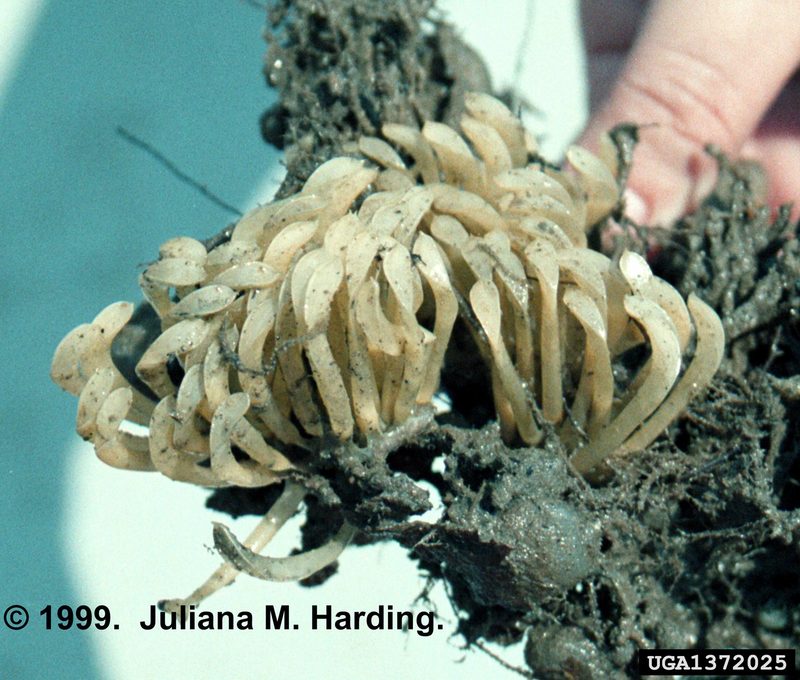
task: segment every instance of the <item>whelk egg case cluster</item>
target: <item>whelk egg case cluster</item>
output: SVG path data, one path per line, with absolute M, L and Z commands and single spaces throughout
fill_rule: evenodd
M 258 207 L 238 221 L 230 240 L 210 250 L 192 237 L 169 239 L 140 278 L 141 289 L 160 319 L 162 332 L 137 363 L 136 373 L 158 399 L 133 388 L 111 360 L 111 343 L 133 315 L 133 304 L 119 301 L 67 335 L 55 351 L 51 374 L 57 384 L 79 397 L 77 429 L 106 463 L 124 469 L 157 470 L 174 479 L 204 486 L 263 486 L 281 480 L 293 467 L 291 450 L 312 451 L 329 438 L 363 444 L 432 403 L 455 323 L 460 317 L 474 338 L 478 360 L 489 365 L 495 408 L 504 439 L 534 445 L 542 440 L 545 420 L 557 428 L 577 470 L 589 475 L 609 458 L 645 448 L 710 380 L 721 360 L 725 338 L 715 311 L 692 295 L 686 302 L 673 287 L 652 274 L 644 258 L 626 251 L 617 264 L 586 245 L 586 231 L 618 205 L 615 155 L 609 150 L 601 159 L 576 146 L 566 152 L 571 170 L 557 170 L 539 161 L 534 142 L 517 117 L 492 96 L 467 94 L 460 134 L 442 123 L 427 122 L 421 130 L 394 124 L 383 125 L 383 138 L 360 138 L 361 159 L 340 156 L 320 165 L 296 195 Z M 616 385 L 612 363 L 627 350 L 644 343 L 648 357 L 625 385 Z M 125 420 L 147 426 L 147 435 L 133 434 Z M 177 360 L 182 377 L 176 381 L 174 367 Z

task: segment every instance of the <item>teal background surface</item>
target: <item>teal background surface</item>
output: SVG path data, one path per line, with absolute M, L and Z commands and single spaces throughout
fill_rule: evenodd
M 171 176 L 160 164 L 116 135 L 117 125 L 133 131 L 229 202 L 242 206 L 278 156 L 259 140 L 258 115 L 275 100 L 261 76 L 263 11 L 239 0 L 160 1 L 52 0 L 45 2 L 0 103 L 0 329 L 0 415 L 3 435 L 0 441 L 0 514 L 3 521 L 0 548 L 0 607 L 22 603 L 33 617 L 26 631 L 0 630 L 0 677 L 14 680 L 100 677 L 89 652 L 86 632 L 45 631 L 37 612 L 46 604 L 76 603 L 64 562 L 69 543 L 62 534 L 64 451 L 74 431 L 75 399 L 49 382 L 48 371 L 53 350 L 67 330 L 90 319 L 110 301 L 140 299 L 136 280 L 142 264 L 156 258 L 159 243 L 174 235 L 210 236 L 234 218 Z

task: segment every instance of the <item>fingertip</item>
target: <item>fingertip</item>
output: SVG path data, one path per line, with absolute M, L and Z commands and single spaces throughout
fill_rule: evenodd
M 774 98 L 796 66 L 800 56 L 795 19 L 800 20 L 800 4 L 783 2 L 781 12 L 765 12 L 746 0 L 710 0 L 706 2 L 659 0 L 653 2 L 643 29 L 619 77 L 582 135 L 580 143 L 594 150 L 598 133 L 625 121 L 641 125 L 641 140 L 635 151 L 628 187 L 635 198 L 629 198 L 629 215 L 641 217 L 650 225 L 668 225 L 697 205 L 712 188 L 716 177 L 716 164 L 703 152 L 706 143 L 714 143 L 731 156 L 737 156 L 742 144 L 750 136 Z
M 800 218 L 800 139 L 790 134 L 774 134 L 761 136 L 745 144 L 742 149 L 742 157 L 748 162 L 755 163 L 762 169 L 761 180 L 754 189 L 754 194 L 772 208 L 775 213 L 782 205 L 791 204 L 790 220 L 794 221 Z
M 666 226 L 682 216 L 691 203 L 694 181 L 699 174 L 705 176 L 712 161 L 708 158 L 687 160 L 687 155 L 677 156 L 675 142 L 666 126 L 641 126 L 639 133 L 639 140 L 634 149 L 630 173 L 623 196 L 625 214 L 639 225 Z M 577 143 L 597 152 L 601 133 L 624 121 L 620 116 L 610 116 L 606 110 L 594 117 Z

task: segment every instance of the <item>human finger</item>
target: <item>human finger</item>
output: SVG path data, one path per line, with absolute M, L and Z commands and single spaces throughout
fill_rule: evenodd
M 651 5 L 640 34 L 608 100 L 592 118 L 580 141 L 589 146 L 595 145 L 600 133 L 623 121 L 650 126 L 643 129 L 629 182 L 634 218 L 651 223 L 668 223 L 688 208 L 699 184 L 703 189 L 713 181 L 713 165 L 703 152 L 706 143 L 714 143 L 733 156 L 738 153 L 800 61 L 800 3 L 788 0 L 754 3 L 750 0 L 655 0 Z

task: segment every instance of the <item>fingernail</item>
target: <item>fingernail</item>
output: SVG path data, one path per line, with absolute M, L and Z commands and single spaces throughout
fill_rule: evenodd
M 644 224 L 648 216 L 648 208 L 643 198 L 637 193 L 630 189 L 626 189 L 623 195 L 625 210 L 625 215 L 637 224 Z

